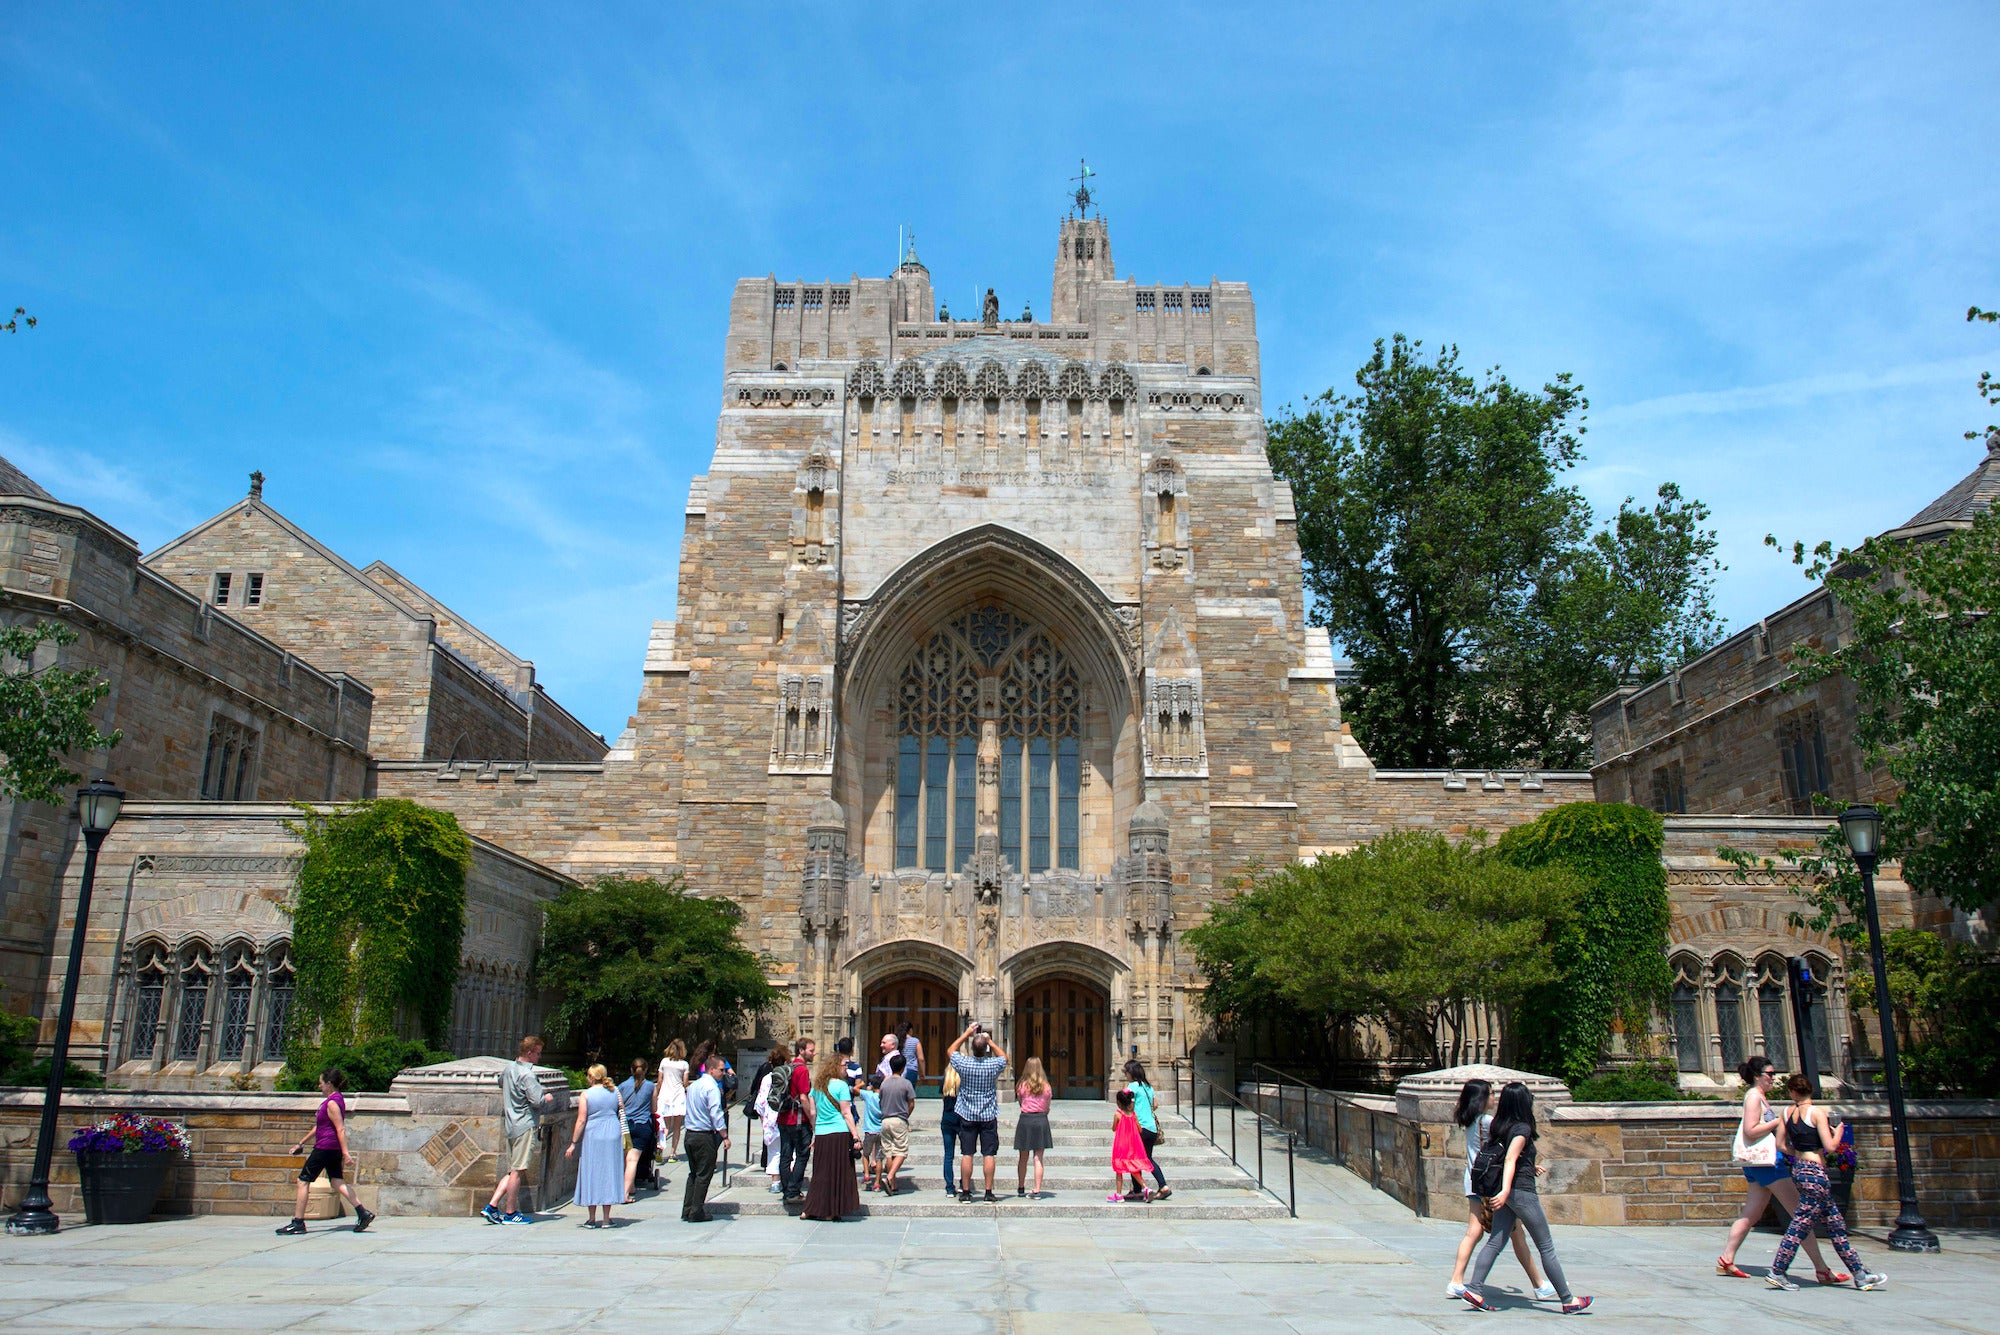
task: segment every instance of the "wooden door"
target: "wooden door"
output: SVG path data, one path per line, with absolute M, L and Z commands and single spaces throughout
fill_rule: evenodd
M 1039 980 L 1016 994 L 1018 1050 L 1014 1055 L 1017 1074 L 1031 1056 L 1041 1059 L 1058 1098 L 1105 1098 L 1107 1004 L 1103 993 L 1090 984 L 1074 977 L 1059 976 Z
M 945 1051 L 960 1031 L 957 989 L 927 975 L 910 974 L 879 983 L 867 993 L 865 1026 L 857 1036 L 857 1057 L 871 1071 L 880 1058 L 879 1041 L 884 1033 L 894 1033 L 899 1023 L 909 1022 L 923 1047 L 924 1074 L 918 1088 L 935 1090 L 941 1083 Z

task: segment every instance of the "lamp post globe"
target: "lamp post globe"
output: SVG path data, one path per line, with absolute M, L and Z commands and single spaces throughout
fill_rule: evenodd
M 86 849 L 65 980 L 60 1002 L 32 1172 L 26 1194 L 19 1209 L 7 1221 L 8 1234 L 40 1235 L 58 1232 L 61 1223 L 53 1211 L 48 1186 L 75 1003 L 87 933 L 89 911 L 99 850 L 119 815 L 125 795 L 123 791 L 100 776 L 77 790 L 77 812 Z
M 1898 1051 L 1874 881 L 1879 856 L 1882 815 L 1872 804 L 1856 804 L 1845 809 L 1839 818 L 1843 833 L 1862 880 L 1865 922 L 1867 926 L 1887 1098 L 1889 1102 L 1900 1206 L 1895 1224 L 1887 1239 L 1891 1249 L 1914 1252 L 1940 1251 L 1939 1239 L 1928 1228 L 1918 1206 Z

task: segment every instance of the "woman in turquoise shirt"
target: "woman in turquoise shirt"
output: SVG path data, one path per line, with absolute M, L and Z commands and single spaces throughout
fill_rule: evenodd
M 861 1209 L 853 1162 L 862 1136 L 849 1103 L 853 1093 L 844 1076 L 844 1057 L 836 1051 L 829 1051 L 821 1060 L 813 1075 L 812 1089 L 815 1124 L 810 1183 L 801 1217 L 811 1220 L 835 1221 Z

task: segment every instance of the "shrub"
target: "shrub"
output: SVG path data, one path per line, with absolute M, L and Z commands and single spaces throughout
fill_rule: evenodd
M 1578 1102 L 1658 1102 L 1679 1101 L 1687 1097 L 1679 1088 L 1676 1072 L 1671 1066 L 1661 1063 L 1647 1063 L 1603 1072 L 1589 1077 L 1574 1086 L 1571 1096 Z
M 358 1044 L 330 1043 L 314 1049 L 297 1045 L 274 1083 L 277 1089 L 291 1091 L 317 1091 L 319 1072 L 327 1067 L 338 1067 L 347 1078 L 347 1092 L 386 1092 L 397 1073 L 405 1069 L 453 1060 L 450 1053 L 433 1049 L 420 1041 L 382 1035 Z
M 50 1059 L 35 1057 L 34 1050 L 39 1028 L 39 1022 L 32 1017 L 0 1010 L 0 1085 L 46 1088 L 50 1068 Z M 65 1066 L 64 1088 L 96 1089 L 104 1087 L 104 1080 L 97 1073 L 71 1062 Z

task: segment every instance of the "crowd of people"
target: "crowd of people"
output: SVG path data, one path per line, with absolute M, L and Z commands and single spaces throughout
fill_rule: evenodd
M 865 1072 L 846 1037 L 821 1058 L 812 1039 L 774 1047 L 750 1082 L 749 1114 L 759 1120 L 768 1187 L 809 1220 L 834 1221 L 859 1212 L 862 1190 L 895 1196 L 905 1188 L 902 1173 L 913 1132 L 926 1054 L 907 1024 L 881 1038 L 878 1066 Z M 589 1066 L 564 1153 L 575 1162 L 574 1203 L 585 1208 L 587 1228 L 609 1226 L 614 1205 L 634 1203 L 640 1182 L 660 1188 L 655 1151 L 686 1163 L 681 1218 L 693 1224 L 712 1221 L 706 1202 L 717 1166 L 729 1154 L 728 1108 L 741 1085 L 713 1042 L 698 1044 L 691 1061 L 677 1039 L 664 1050 L 656 1075 L 642 1058 L 615 1084 L 603 1064 Z M 1866 1268 L 1852 1246 L 1825 1167 L 1844 1141 L 1807 1077 L 1794 1073 L 1784 1083 L 1791 1106 L 1779 1113 L 1770 1104 L 1777 1077 L 1769 1059 L 1755 1055 L 1738 1068 L 1746 1088 L 1731 1150 L 1746 1182 L 1745 1204 L 1714 1267 L 1720 1277 L 1751 1278 L 1736 1262 L 1741 1246 L 1774 1197 L 1791 1215 L 1764 1278 L 1774 1290 L 1798 1290 L 1788 1272 L 1801 1246 L 1809 1253 L 1818 1284 L 1880 1290 L 1888 1278 Z M 1534 1094 L 1521 1082 L 1507 1083 L 1495 1097 L 1490 1081 L 1466 1080 L 1453 1113 L 1465 1144 L 1464 1190 L 1470 1213 L 1445 1296 L 1490 1311 L 1485 1285 L 1500 1254 L 1510 1243 L 1538 1301 L 1557 1302 L 1565 1315 L 1586 1311 L 1594 1300 L 1569 1286 L 1536 1185 L 1548 1168 L 1538 1161 Z M 994 1203 L 1001 1079 L 1010 1061 L 993 1034 L 974 1022 L 945 1051 L 940 1104 L 943 1189 L 970 1204 L 978 1165 L 985 1203 Z M 529 1036 L 501 1076 L 507 1151 L 497 1186 L 480 1214 L 492 1224 L 531 1223 L 519 1204 L 522 1174 L 533 1164 L 539 1120 L 555 1099 L 536 1070 L 543 1043 Z M 1147 1202 L 1172 1195 L 1157 1159 L 1156 1093 L 1141 1062 L 1127 1061 L 1110 1128 L 1111 1202 Z M 302 1235 L 310 1185 L 322 1172 L 355 1211 L 357 1233 L 375 1221 L 344 1178 L 350 1162 L 342 1072 L 323 1070 L 314 1128 L 293 1149 L 313 1148 L 299 1172 L 294 1216 L 278 1234 Z M 1045 1152 L 1056 1146 L 1048 1110 L 1055 1091 L 1040 1060 L 1029 1058 L 1015 1086 L 1016 1197 L 1044 1196 Z M 1814 1233 L 1822 1228 L 1847 1271 L 1828 1267 Z

